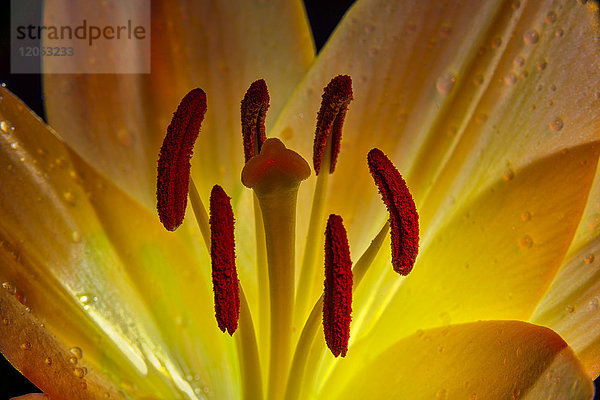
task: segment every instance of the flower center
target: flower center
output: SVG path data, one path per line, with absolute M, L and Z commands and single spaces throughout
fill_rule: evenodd
M 257 273 L 259 277 L 259 319 L 269 318 L 269 336 L 257 342 L 254 322 L 243 291 L 243 282 L 239 282 L 235 262 L 234 217 L 229 198 L 221 186 L 214 185 L 210 198 L 210 219 L 190 175 L 190 157 L 206 108 L 206 97 L 201 89 L 195 89 L 185 96 L 174 115 L 159 155 L 157 186 L 157 207 L 160 219 L 167 230 L 175 230 L 183 220 L 188 194 L 203 237 L 211 256 L 217 326 L 231 335 L 239 328 L 238 341 L 244 391 L 249 398 L 263 398 L 261 363 L 266 363 L 267 359 L 259 357 L 259 346 L 268 342 L 268 399 L 296 399 L 300 397 L 302 380 L 316 373 L 316 368 L 307 368 L 309 354 L 320 354 L 326 345 L 335 357 L 346 355 L 349 345 L 353 290 L 358 286 L 381 247 L 391 226 L 392 263 L 396 272 L 405 275 L 412 270 L 418 251 L 418 217 L 415 205 L 406 184 L 387 156 L 380 149 L 372 149 L 368 156 L 368 166 L 390 214 L 389 219 L 353 267 L 346 233 L 341 216 L 330 214 L 324 228 L 328 176 L 333 173 L 340 149 L 342 127 L 352 95 L 351 77 L 338 75 L 325 87 L 315 133 L 313 165 L 317 178 L 299 280 L 295 282 L 295 242 L 297 194 L 301 182 L 310 176 L 310 166 L 299 154 L 289 149 L 277 138 L 266 138 L 264 122 L 269 104 L 269 96 L 265 82 L 259 79 L 250 86 L 241 104 L 242 135 L 246 162 L 241 175 L 242 184 L 254 190 L 257 251 Z M 316 255 L 324 249 L 324 275 L 316 267 Z M 315 341 L 320 319 L 324 328 L 325 342 Z M 293 326 L 303 327 L 297 342 L 293 343 Z M 318 281 L 324 282 L 324 289 L 321 295 L 314 291 Z M 261 249 L 266 249 L 266 256 L 261 256 Z M 322 168 L 330 173 L 320 174 Z

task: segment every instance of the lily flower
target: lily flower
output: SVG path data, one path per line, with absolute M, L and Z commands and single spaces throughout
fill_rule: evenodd
M 499 1 L 357 0 L 321 51 L 316 56 L 303 4 L 297 1 L 157 1 L 152 2 L 152 73 L 148 75 L 46 75 L 44 85 L 49 128 L 6 88 L 0 88 L 0 303 L 0 352 L 52 399 L 292 399 L 383 398 L 420 399 L 593 398 L 593 379 L 600 375 L 599 178 L 600 94 L 598 6 L 589 1 Z M 156 212 L 156 162 L 172 116 L 182 98 L 195 87 L 206 93 L 206 109 L 191 161 L 190 200 L 187 215 L 175 233 L 163 229 Z M 322 165 L 297 172 L 297 181 L 266 185 L 256 165 L 271 156 L 278 168 L 313 158 L 314 136 L 324 87 L 338 74 L 352 77 L 352 100 L 343 119 L 331 124 L 343 130 L 334 170 L 327 138 Z M 213 294 L 209 228 L 220 226 L 216 237 L 234 237 L 235 269 L 239 283 L 239 321 L 223 298 L 235 290 L 235 278 Z M 389 211 L 408 218 L 396 205 L 413 202 L 419 218 L 419 254 L 407 277 L 393 271 L 405 235 L 388 234 Z M 268 87 L 268 110 L 260 108 L 251 135 L 260 139 L 263 124 L 267 140 L 245 157 L 239 104 L 251 83 L 263 79 Z M 82 16 L 88 6 L 81 2 L 64 9 L 60 0 L 47 2 L 47 16 L 56 10 Z M 321 328 L 320 298 L 325 281 L 326 328 Z M 233 272 L 228 264 L 216 272 L 216 283 Z M 175 162 L 176 173 L 185 180 L 185 163 Z M 351 306 L 340 296 L 351 285 Z M 234 253 L 227 253 L 215 263 L 231 263 Z M 382 198 L 371 173 L 383 180 Z M 295 186 L 297 202 L 282 192 Z M 385 192 L 402 181 L 408 190 Z M 202 204 L 211 204 L 212 227 Z M 265 193 L 279 200 L 270 203 L 260 196 Z

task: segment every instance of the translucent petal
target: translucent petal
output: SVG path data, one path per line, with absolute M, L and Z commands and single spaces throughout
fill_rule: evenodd
M 488 321 L 438 328 L 419 332 L 396 343 L 379 356 L 360 366 L 347 385 L 339 386 L 331 381 L 323 391 L 329 398 L 352 399 L 376 398 L 431 399 L 443 400 L 448 399 L 543 399 L 554 398 L 590 400 L 593 396 L 593 384 L 572 351 L 558 335 L 549 329 L 516 321 Z
M 3 183 L 0 199 L 0 282 L 31 310 L 31 316 L 45 327 L 39 334 L 49 337 L 34 339 L 57 344 L 57 354 L 63 349 L 78 348 L 74 363 L 105 376 L 119 389 L 128 395 L 170 398 L 183 396 L 196 397 L 196 390 L 209 392 L 221 397 L 231 397 L 239 387 L 239 373 L 234 343 L 219 333 L 214 320 L 207 257 L 199 239 L 188 234 L 189 227 L 185 224 L 177 235 L 167 233 L 158 222 L 157 217 L 107 181 L 60 141 L 47 127 L 8 92 L 2 88 L 0 104 L 0 124 L 6 128 L 0 134 L 0 179 Z M 11 362 L 24 372 L 33 368 L 34 357 L 17 358 L 5 353 Z M 3 336 L 2 344 L 9 349 L 17 348 L 22 344 L 16 331 L 14 336 Z
M 207 197 L 213 184 L 218 181 L 229 192 L 239 184 L 239 174 L 243 161 L 239 104 L 247 88 L 254 79 L 263 78 L 268 82 L 272 98 L 270 112 L 276 115 L 313 58 L 314 50 L 302 2 L 227 1 L 215 2 L 184 1 L 180 2 L 152 1 L 151 74 L 110 75 L 92 74 L 70 75 L 53 74 L 44 76 L 45 91 L 48 120 L 71 146 L 92 165 L 149 208 L 154 206 L 155 180 L 157 155 L 172 115 L 182 97 L 192 88 L 200 87 L 208 93 L 208 110 L 196 148 L 196 156 L 192 164 L 201 196 Z M 51 24 L 54 13 L 70 15 L 74 26 L 81 23 L 81 16 L 90 15 L 91 4 L 55 0 L 45 4 L 46 24 Z M 103 2 L 103 7 L 119 8 L 119 1 Z
M 600 64 L 597 48 L 598 25 L 595 5 L 570 2 L 560 5 L 553 1 L 406 1 L 401 3 L 382 0 L 358 1 L 348 13 L 294 94 L 274 129 L 291 146 L 309 159 L 314 122 L 322 89 L 331 77 L 341 73 L 353 76 L 354 98 L 347 115 L 339 161 L 331 182 L 329 211 L 342 215 L 349 225 L 349 238 L 354 248 L 363 249 L 375 234 L 385 216 L 364 160 L 371 147 L 378 147 L 390 156 L 406 179 L 415 197 L 423 231 L 434 231 L 452 218 L 460 203 L 467 201 L 490 182 L 539 158 L 564 148 L 594 140 L 600 130 L 598 85 L 600 74 L 593 66 Z
M 582 213 L 593 177 L 600 147 L 596 144 L 587 144 L 547 157 L 515 172 L 514 177 L 508 181 L 501 180 L 482 190 L 482 194 L 460 208 L 455 218 L 428 240 L 424 241 L 413 272 L 399 285 L 394 285 L 392 269 L 377 288 L 359 288 L 357 293 L 367 289 L 376 294 L 377 299 L 368 314 L 374 315 L 370 322 L 364 320 L 362 331 L 355 337 L 356 345 L 349 350 L 349 356 L 356 363 L 379 353 L 399 339 L 420 329 L 486 319 L 506 319 L 527 320 L 550 284 L 567 250 Z M 352 368 L 350 364 L 338 364 L 342 368 Z

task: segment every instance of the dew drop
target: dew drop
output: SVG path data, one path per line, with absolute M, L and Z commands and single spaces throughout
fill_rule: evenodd
M 571 314 L 575 311 L 575 307 L 572 305 L 568 305 L 566 308 L 566 312 L 569 314 Z
M 473 80 L 473 84 L 477 86 L 478 86 L 484 83 L 484 78 L 482 74 L 478 74 L 474 76 Z
M 77 347 L 73 347 L 69 349 L 69 352 L 78 359 L 81 359 L 83 355 L 81 348 Z
M 595 259 L 595 255 L 594 254 L 590 254 L 585 257 L 584 262 L 587 264 L 591 264 L 593 263 Z
M 10 320 L 8 318 L 4 318 L 3 317 L 2 322 L 4 325 L 8 325 L 10 324 Z
M 0 85 L 3 89 L 4 88 L 6 87 L 6 83 L 2 82 Z
M 481 124 L 486 122 L 488 118 L 487 114 L 486 114 L 482 112 L 476 115 L 475 120 L 476 124 Z
M 540 71 L 544 70 L 547 66 L 547 61 L 544 59 L 539 62 L 538 63 L 536 67 L 537 70 Z
M 68 191 L 63 193 L 63 197 L 68 204 L 75 205 L 76 203 L 76 199 L 74 195 L 70 192 Z
M 20 345 L 21 349 L 26 350 L 30 350 L 31 348 L 31 344 L 29 342 L 25 342 Z
M 522 67 L 525 63 L 525 58 L 519 55 L 515 57 L 513 61 L 513 66 L 517 68 L 518 68 Z
M 563 127 L 564 124 L 563 123 L 562 119 L 558 117 L 556 117 L 549 123 L 549 127 L 551 131 L 556 132 L 560 131 Z
M 554 35 L 559 38 L 564 36 L 564 30 L 562 28 L 558 28 L 560 29 L 555 30 Z
M 82 378 L 86 375 L 87 371 L 86 368 L 82 367 L 75 367 L 73 371 L 76 377 L 77 376 L 78 378 Z
M 550 86 L 548 88 L 550 92 L 553 92 L 557 90 L 557 88 L 555 84 L 550 84 Z
M 72 231 L 71 238 L 74 243 L 79 243 L 81 240 L 81 236 L 80 232 L 75 230 L 76 231 Z
M 502 44 L 502 39 L 499 37 L 494 37 L 491 43 L 491 47 L 492 49 L 496 49 L 500 47 Z
M 517 75 L 512 71 L 511 71 L 505 75 L 504 79 L 504 83 L 509 86 L 515 84 L 517 80 Z
M 446 38 L 450 37 L 450 36 L 452 32 L 452 28 L 450 25 L 444 24 L 440 27 L 438 34 L 439 32 L 439 34 L 440 37 L 445 39 Z
M 528 235 L 523 235 L 519 240 L 519 247 L 524 250 L 526 249 L 530 249 L 532 247 L 533 243 L 533 239 Z
M 374 32 L 375 28 L 375 26 L 371 24 L 366 24 L 364 28 L 364 32 L 367 34 Z
M 523 222 L 527 222 L 531 220 L 532 217 L 530 212 L 526 211 L 521 214 L 521 219 Z
M 12 283 L 7 281 L 2 283 L 2 287 L 10 293 L 8 294 L 15 295 L 16 291 L 16 286 Z
M 545 19 L 546 23 L 548 24 L 552 24 L 556 22 L 557 18 L 557 16 L 555 12 L 553 11 L 549 11 L 546 16 Z
M 77 365 L 78 363 L 78 359 L 76 357 L 72 356 L 73 357 L 69 357 L 69 362 L 73 365 Z
M 538 32 L 534 29 L 531 29 L 526 32 L 525 32 L 523 36 L 523 40 L 526 45 L 536 44 L 539 40 L 539 36 Z
M 455 75 L 449 72 L 438 77 L 436 84 L 436 88 L 439 94 L 444 95 L 448 95 L 451 91 L 453 87 L 456 80 Z
M 514 177 L 514 172 L 511 168 L 507 168 L 504 172 L 502 177 L 504 181 L 509 181 L 513 179 Z
M 589 300 L 588 305 L 588 310 L 591 311 L 595 311 L 598 309 L 599 303 L 598 299 L 597 298 L 593 298 Z
M 0 130 L 1 130 L 5 133 L 9 133 L 10 127 L 9 123 L 8 123 L 5 121 L 0 121 Z
M 52 363 L 52 359 L 50 357 L 46 357 L 44 362 L 45 362 L 46 365 L 51 365 Z
M 12 142 L 10 146 L 11 148 L 16 150 L 20 148 L 18 147 L 20 147 L 18 142 Z

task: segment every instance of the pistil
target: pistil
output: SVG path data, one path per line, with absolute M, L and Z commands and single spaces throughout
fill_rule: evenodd
M 277 399 L 282 398 L 285 387 L 291 352 L 292 315 L 294 306 L 295 248 L 295 230 L 297 194 L 300 182 L 310 176 L 310 167 L 300 155 L 286 148 L 280 140 L 273 138 L 264 141 L 260 154 L 250 159 L 242 171 L 242 184 L 253 189 L 258 198 L 264 223 L 270 286 L 271 344 L 270 353 L 268 398 Z

